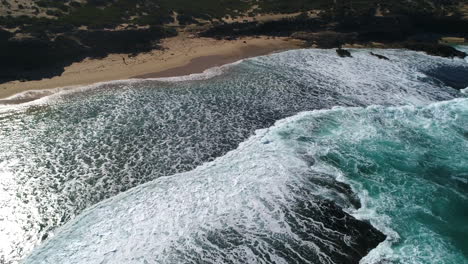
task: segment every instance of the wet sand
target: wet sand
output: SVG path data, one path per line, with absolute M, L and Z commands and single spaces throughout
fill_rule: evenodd
M 131 57 L 126 54 L 112 54 L 102 59 L 86 59 L 81 62 L 75 63 L 65 68 L 65 72 L 60 76 L 44 80 L 22 82 L 16 81 L 0 84 L 0 104 L 17 104 L 37 99 L 57 91 L 59 87 L 82 86 L 100 82 L 138 78 L 151 78 L 174 77 L 204 72 L 206 69 L 234 62 L 246 58 L 264 55 L 285 50 L 302 48 L 303 42 L 286 38 L 269 38 L 265 37 L 245 38 L 234 40 L 218 40 L 207 38 L 194 38 L 184 33 L 176 37 L 166 39 L 160 44 L 164 49 L 141 54 Z
M 201 73 L 207 69 L 232 63 L 242 59 L 265 55 L 286 50 L 287 48 L 282 49 L 276 45 L 268 46 L 246 45 L 230 52 L 218 55 L 210 55 L 193 58 L 185 65 L 180 66 L 157 72 L 135 76 L 134 78 L 159 78 L 183 76 L 197 73 Z
M 207 69 L 225 64 L 232 62 L 231 60 L 226 59 L 226 57 L 221 55 L 210 55 L 208 56 L 200 57 L 192 59 L 187 65 L 177 67 L 159 72 L 152 73 L 136 76 L 133 78 L 157 78 L 172 77 L 188 75 L 196 73 L 200 73 Z

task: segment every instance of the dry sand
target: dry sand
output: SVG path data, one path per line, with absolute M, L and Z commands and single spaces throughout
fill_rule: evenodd
M 23 82 L 16 81 L 0 84 L 0 98 L 6 98 L 16 94 L 31 90 L 43 90 L 69 86 L 84 85 L 106 81 L 136 78 L 151 78 L 180 76 L 195 73 L 200 73 L 209 68 L 233 62 L 245 58 L 269 54 L 274 52 L 298 48 L 303 45 L 301 41 L 284 38 L 272 38 L 262 37 L 233 40 L 217 40 L 209 38 L 194 38 L 187 34 L 182 34 L 176 37 L 163 40 L 162 44 L 163 50 L 157 50 L 131 57 L 125 54 L 112 54 L 103 59 L 86 59 L 81 62 L 75 63 L 65 68 L 65 72 L 60 76 L 54 78 Z M 16 99 L 14 100 L 0 100 L 0 104 L 25 102 L 25 99 Z M 36 92 L 33 99 L 48 95 L 52 91 Z

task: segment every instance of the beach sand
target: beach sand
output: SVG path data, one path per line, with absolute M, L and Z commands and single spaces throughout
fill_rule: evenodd
M 234 62 L 244 58 L 264 55 L 280 51 L 299 48 L 303 45 L 302 41 L 285 38 L 271 38 L 267 37 L 245 38 L 234 40 L 220 40 L 194 37 L 186 33 L 179 34 L 179 36 L 163 40 L 161 44 L 163 49 L 137 55 L 133 57 L 126 54 L 112 54 L 103 59 L 86 59 L 66 67 L 62 75 L 48 79 L 44 79 L 37 81 L 28 81 L 24 82 L 16 81 L 0 84 L 0 104 L 21 103 L 52 94 L 54 88 L 92 84 L 99 82 L 137 78 L 152 78 L 181 76 L 196 73 L 200 73 L 209 68 Z M 8 98 L 16 94 L 34 90 L 38 92 L 29 92 L 22 97 Z

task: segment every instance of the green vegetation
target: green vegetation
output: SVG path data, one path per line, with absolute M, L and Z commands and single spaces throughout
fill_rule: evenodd
M 92 28 L 99 28 L 112 27 L 123 22 L 126 16 L 126 10 L 117 6 L 107 7 L 103 9 L 87 5 L 87 6 L 80 7 L 72 11 L 70 14 L 59 19 L 58 23 L 68 23 L 74 26 L 78 27 L 83 25 L 88 26 Z
M 84 1 L 70 0 L 31 0 L 30 4 L 17 5 L 20 10 L 13 10 L 15 4 L 10 4 L 15 0 L 0 0 L 7 16 L 0 16 L 0 82 L 17 79 L 30 79 L 54 76 L 62 71 L 64 66 L 87 57 L 100 57 L 112 53 L 134 53 L 143 52 L 158 48 L 158 42 L 163 38 L 177 35 L 177 28 L 169 25 L 177 19 L 181 27 L 194 24 L 204 25 L 195 28 L 200 36 L 230 39 L 245 36 L 265 35 L 270 36 L 290 36 L 295 33 L 301 33 L 306 40 L 322 47 L 334 47 L 343 43 L 359 42 L 364 43 L 374 41 L 386 43 L 404 42 L 415 38 L 424 39 L 433 43 L 437 41 L 437 34 L 452 34 L 463 37 L 468 37 L 468 20 L 461 19 L 460 4 L 468 0 L 269 0 L 88 0 Z M 298 17 L 261 22 L 228 23 L 222 20 L 227 18 L 254 17 L 259 14 L 270 14 L 273 13 L 301 13 Z M 439 53 L 446 50 L 431 46 L 424 46 L 425 50 Z M 336 35 L 313 35 L 309 35 L 321 31 L 334 31 Z M 319 10 L 320 17 L 309 17 L 307 11 Z M 422 45 L 410 45 L 416 49 L 422 49 Z
M 164 9 L 169 10 L 173 10 L 179 13 L 199 18 L 204 18 L 208 17 L 213 18 L 217 18 L 219 19 L 227 15 L 235 16 L 245 12 L 246 11 L 251 8 L 252 4 L 248 1 L 236 0 L 199 0 L 195 1 L 179 0 L 160 0 L 159 3 Z
M 288 0 L 264 0 L 259 2 L 259 7 L 263 12 L 272 13 L 289 13 L 305 11 L 312 10 L 318 10 L 316 9 L 322 10 L 327 9 L 331 7 L 334 1 L 324 0 L 294 0 L 296 1 Z
M 68 24 L 75 27 L 86 26 L 96 29 L 111 28 L 123 23 L 145 25 L 161 25 L 175 21 L 173 20 L 174 11 L 179 14 L 179 18 L 182 24 L 196 23 L 195 18 L 210 20 L 215 18 L 219 19 L 227 15 L 235 16 L 240 15 L 251 7 L 248 2 L 239 0 L 201 0 L 197 1 L 177 0 L 116 0 L 112 1 L 108 0 L 90 0 L 84 4 L 76 2 L 42 0 L 35 3 L 42 8 L 46 8 L 47 15 L 55 17 L 49 24 L 55 24 L 63 27 Z M 39 21 L 32 17 L 19 16 L 21 17 L 6 16 L 8 17 L 0 17 L 0 25 L 10 28 L 21 27 L 39 22 L 44 25 L 44 21 Z M 43 29 L 40 25 L 37 29 Z
M 55 17 L 50 24 L 56 24 L 67 29 L 69 24 L 74 27 L 87 26 L 94 29 L 111 28 L 123 23 L 143 25 L 161 25 L 173 22 L 174 12 L 178 14 L 182 25 L 196 23 L 195 18 L 208 20 L 219 19 L 229 16 L 233 17 L 242 16 L 253 16 L 259 13 L 290 13 L 321 9 L 323 16 L 331 18 L 354 16 L 359 16 L 365 14 L 375 14 L 377 7 L 390 14 L 421 15 L 435 14 L 440 16 L 456 12 L 457 4 L 464 0 L 414 0 L 410 1 L 400 0 L 338 0 L 334 1 L 326 0 L 200 0 L 194 1 L 190 0 L 89 0 L 83 4 L 70 0 L 57 1 L 53 0 L 41 0 L 34 3 L 39 7 L 44 8 L 49 16 Z M 0 17 L 0 25 L 11 28 L 31 24 L 26 17 Z
M 69 8 L 64 3 L 60 1 L 42 0 L 35 3 L 40 7 L 55 8 L 61 9 L 63 11 L 68 11 Z

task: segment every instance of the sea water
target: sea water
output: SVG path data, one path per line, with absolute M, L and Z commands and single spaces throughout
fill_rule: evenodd
M 77 92 L 63 92 L 37 103 L 1 110 L 0 121 L 1 226 L 0 259 L 7 263 L 15 263 L 38 246 L 25 263 L 168 263 L 189 261 L 219 263 L 338 263 L 363 261 L 369 263 L 385 261 L 399 263 L 464 263 L 467 256 L 466 231 L 467 147 L 467 102 L 459 88 L 467 86 L 468 66 L 465 60 L 437 58 L 416 52 L 396 50 L 375 50 L 391 60 L 385 61 L 370 55 L 368 50 L 354 50 L 352 58 L 339 58 L 333 50 L 297 50 L 251 59 L 201 75 L 178 79 L 129 81 L 102 84 Z

